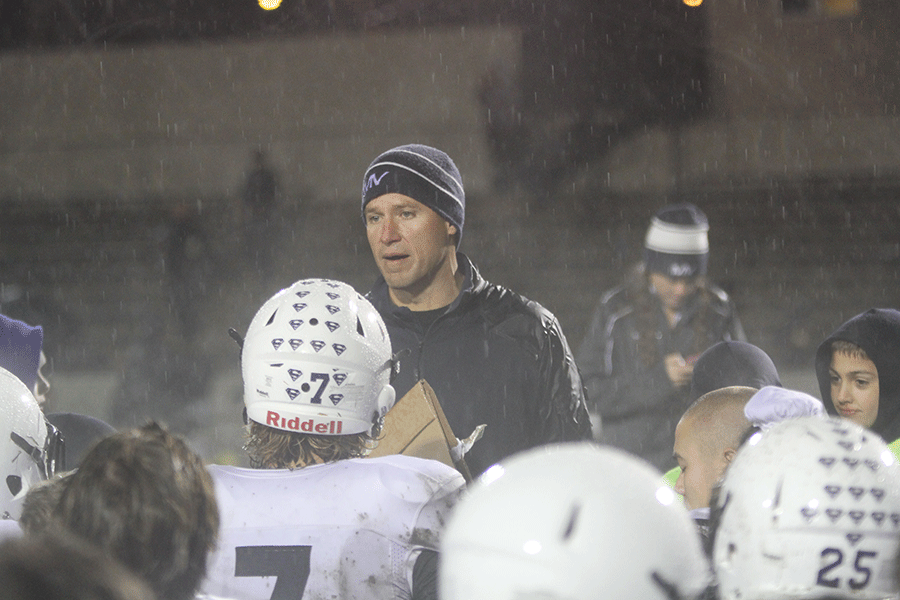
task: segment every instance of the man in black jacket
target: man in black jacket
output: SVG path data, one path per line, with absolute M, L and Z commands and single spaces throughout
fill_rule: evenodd
M 551 442 L 590 439 L 591 431 L 582 382 L 567 341 L 555 316 L 539 304 L 483 279 L 470 259 L 457 251 L 464 224 L 465 196 L 459 171 L 446 153 L 424 145 L 411 144 L 391 149 L 375 159 L 365 172 L 362 195 L 362 211 L 370 246 L 381 276 L 367 296 L 385 320 L 401 368 L 393 383 L 400 398 L 418 381 L 424 378 L 434 390 L 456 435 L 467 436 L 480 424 L 487 424 L 483 435 L 465 457 L 474 476 L 502 458 L 520 450 Z

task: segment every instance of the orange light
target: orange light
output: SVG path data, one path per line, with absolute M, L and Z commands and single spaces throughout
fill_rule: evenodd
M 265 10 L 273 10 L 278 8 L 281 4 L 281 0 L 258 0 L 259 6 Z
M 684 4 L 690 7 L 696 7 L 701 5 L 703 1 L 704 0 L 683 0 Z

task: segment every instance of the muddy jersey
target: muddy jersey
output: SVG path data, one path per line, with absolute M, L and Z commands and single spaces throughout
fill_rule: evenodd
M 380 458 L 347 460 L 293 470 L 271 470 L 210 466 L 222 520 L 218 548 L 210 557 L 207 579 L 202 588 L 205 593 L 241 600 L 312 599 L 370 600 L 407 599 L 411 598 L 413 565 L 422 550 L 436 550 L 440 533 L 450 510 L 463 489 L 464 480 L 456 470 L 436 461 L 403 456 L 389 456 Z

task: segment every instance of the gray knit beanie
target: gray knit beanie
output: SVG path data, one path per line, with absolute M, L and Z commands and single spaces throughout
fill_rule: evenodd
M 452 160 L 446 153 L 428 146 L 417 144 L 407 144 L 384 152 L 371 163 L 365 172 L 362 191 L 362 205 L 363 219 L 366 205 L 373 199 L 388 193 L 398 193 L 409 197 L 432 209 L 458 229 L 458 241 L 462 236 L 465 213 L 465 196 L 460 173 Z
M 707 270 L 709 247 L 707 234 L 709 227 L 706 215 L 693 204 L 682 203 L 669 205 L 659 210 L 653 217 L 645 238 L 645 248 L 644 255 L 647 272 L 656 272 L 672 277 L 693 277 L 705 274 Z

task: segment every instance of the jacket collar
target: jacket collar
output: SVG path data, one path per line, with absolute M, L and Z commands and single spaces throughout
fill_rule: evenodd
M 444 315 L 465 307 L 471 304 L 471 299 L 487 287 L 487 282 L 483 279 L 472 261 L 464 254 L 458 251 L 456 255 L 458 264 L 464 275 L 464 282 L 460 294 L 445 308 Z M 382 314 L 387 313 L 401 318 L 404 313 L 412 312 L 408 308 L 395 305 L 390 299 L 388 287 L 383 276 L 379 276 L 368 295 L 371 301 Z

